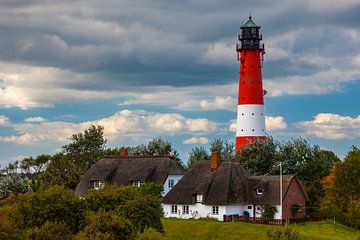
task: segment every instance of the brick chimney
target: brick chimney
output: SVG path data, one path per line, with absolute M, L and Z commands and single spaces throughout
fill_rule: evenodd
M 211 166 L 211 171 L 215 171 L 218 167 L 220 163 L 220 153 L 216 151 L 214 151 L 213 153 L 212 151 L 211 159 L 210 168 Z
M 126 148 L 122 147 L 121 149 L 120 147 L 119 154 L 121 156 L 127 156 L 128 155 L 127 150 Z

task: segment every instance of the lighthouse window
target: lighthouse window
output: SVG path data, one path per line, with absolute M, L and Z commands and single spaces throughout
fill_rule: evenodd
M 254 115 L 254 113 L 251 114 Z
M 254 129 L 251 130 L 254 131 Z
M 241 131 L 244 131 L 242 128 Z
M 242 113 L 242 116 L 244 116 L 244 113 Z

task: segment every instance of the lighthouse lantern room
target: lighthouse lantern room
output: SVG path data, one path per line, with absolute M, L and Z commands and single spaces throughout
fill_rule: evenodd
M 241 147 L 247 146 L 248 141 L 253 141 L 256 139 L 266 139 L 266 136 L 264 109 L 264 96 L 266 92 L 263 88 L 262 83 L 262 70 L 263 57 L 265 53 L 264 44 L 261 43 L 262 37 L 259 32 L 260 26 L 256 25 L 249 15 L 249 19 L 240 27 L 241 33 L 238 37 L 239 42 L 236 46 L 238 60 L 240 61 L 238 102 L 237 117 L 236 142 L 236 151 L 241 150 Z

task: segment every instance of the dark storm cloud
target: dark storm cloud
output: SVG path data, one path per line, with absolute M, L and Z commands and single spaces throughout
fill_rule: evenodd
M 302 29 L 304 35 L 296 36 L 291 46 L 275 45 L 280 50 L 289 51 L 289 55 L 306 54 L 324 51 L 323 56 L 345 54 L 358 48 L 351 40 L 346 41 L 346 36 L 338 36 L 339 32 L 332 32 L 332 26 L 357 29 L 359 22 L 359 4 L 336 11 L 321 11 L 321 1 L 316 5 L 306 1 L 261 1 L 166 1 L 162 0 L 144 1 L 32 1 L 1 1 L 0 6 L 4 10 L 0 12 L 0 61 L 54 67 L 81 73 L 93 73 L 99 81 L 91 79 L 87 82 L 65 82 L 66 86 L 78 89 L 110 89 L 124 85 L 165 85 L 180 86 L 227 83 L 236 78 L 236 59 L 233 64 L 224 63 L 210 64 L 203 56 L 214 43 L 221 42 L 235 44 L 241 21 L 246 19 L 250 11 L 254 16 L 255 21 L 262 26 L 265 43 L 271 42 L 272 38 L 280 37 L 285 33 Z M 311 74 L 319 70 L 318 66 L 288 57 L 267 62 L 267 68 L 272 71 L 265 71 L 265 77 L 270 77 L 305 74 Z M 331 45 L 341 44 L 346 45 L 345 49 L 335 48 Z M 322 26 L 328 26 L 327 31 L 321 30 Z

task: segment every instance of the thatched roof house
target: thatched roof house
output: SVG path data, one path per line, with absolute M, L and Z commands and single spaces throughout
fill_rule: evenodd
M 280 180 L 279 176 L 251 176 L 236 162 L 224 161 L 220 162 L 217 156 L 213 156 L 211 161 L 201 161 L 189 170 L 188 172 L 179 182 L 163 199 L 165 216 L 170 217 L 179 217 L 183 218 L 194 217 L 194 211 L 201 217 L 214 217 L 222 220 L 224 215 L 229 215 L 236 214 L 241 215 L 247 212 L 250 217 L 261 217 L 261 207 L 268 204 L 277 206 L 279 214 L 274 218 L 289 218 L 291 213 L 291 206 L 296 203 L 300 205 L 304 208 L 308 198 L 298 178 L 294 175 L 286 175 L 282 176 L 282 190 L 283 202 L 282 217 L 280 214 Z M 296 217 L 300 217 L 304 214 L 300 214 Z
M 122 156 L 103 157 L 87 171 L 85 173 L 81 179 L 75 191 L 76 195 L 83 196 L 90 190 L 100 188 L 106 183 L 117 183 L 125 185 L 139 185 L 145 182 L 153 182 L 160 185 L 164 185 L 169 175 L 175 178 L 181 178 L 185 173 L 185 169 L 170 156 L 132 156 L 124 155 Z

